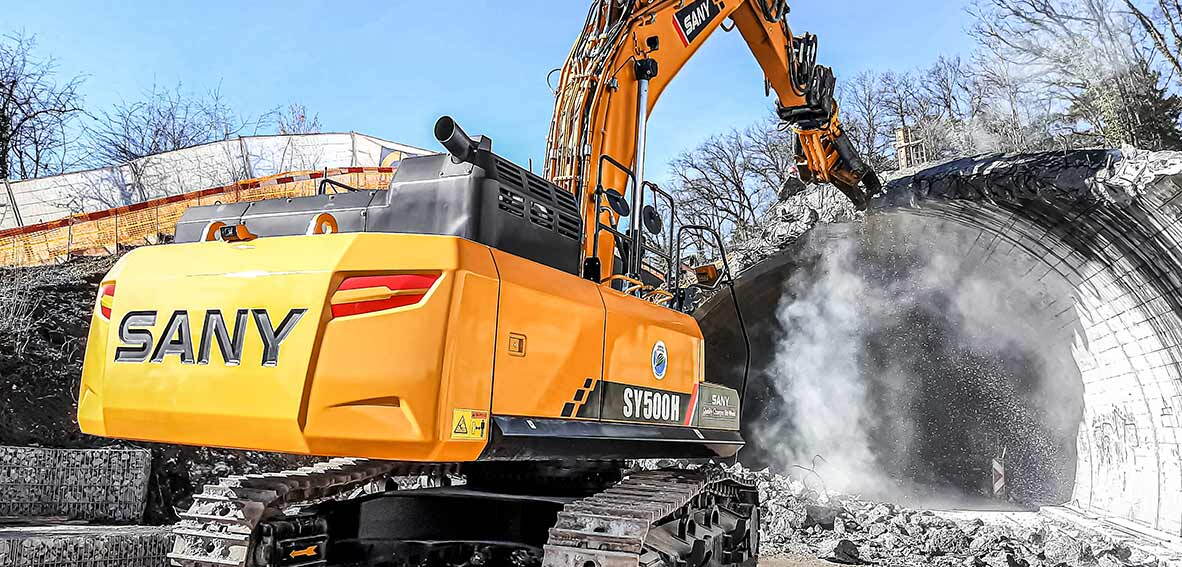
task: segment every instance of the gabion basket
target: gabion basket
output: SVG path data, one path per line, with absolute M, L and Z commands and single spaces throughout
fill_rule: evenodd
M 172 546 L 171 527 L 143 527 L 57 526 L 46 528 L 0 528 L 0 567 L 168 567 L 167 555 Z
M 35 518 L 59 518 L 100 522 L 133 523 L 140 521 L 144 511 L 151 457 L 149 452 L 144 450 L 103 449 L 83 450 L 50 449 L 0 446 L 0 517 Z

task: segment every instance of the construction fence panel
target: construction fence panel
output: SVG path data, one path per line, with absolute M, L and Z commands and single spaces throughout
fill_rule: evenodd
M 232 185 L 239 180 L 275 176 L 287 171 L 322 171 L 326 168 L 359 167 L 395 167 L 404 155 L 426 155 L 429 151 L 357 133 L 318 133 L 243 137 L 219 141 L 143 157 L 120 165 L 20 181 L 7 181 L 0 189 L 0 230 L 39 224 L 65 218 L 73 214 L 91 213 L 121 204 L 131 204 L 215 187 Z
M 254 201 L 277 198 L 294 198 L 315 195 L 324 177 L 355 187 L 365 189 L 387 189 L 393 176 L 394 167 L 352 167 L 317 171 L 290 172 L 268 177 L 248 180 L 229 185 L 164 197 L 129 206 L 73 216 L 41 224 L 0 231 L 0 267 L 44 265 L 64 261 L 75 256 L 97 256 L 115 253 L 119 249 L 157 243 L 161 238 L 173 235 L 178 221 L 188 207 Z

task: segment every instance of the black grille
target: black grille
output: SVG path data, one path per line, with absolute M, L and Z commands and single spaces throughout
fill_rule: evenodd
M 554 230 L 554 214 L 544 205 L 536 202 L 530 203 L 530 221 L 534 224 L 547 229 Z
M 531 174 L 528 178 L 529 194 L 547 201 L 553 201 L 554 197 L 551 189 L 551 185 L 544 180 Z
M 566 214 L 559 214 L 558 219 L 558 233 L 572 239 L 579 240 L 581 236 L 580 231 L 581 224 L 578 216 Z
M 499 156 L 495 156 L 496 176 L 501 185 L 499 204 L 501 209 L 520 218 L 526 218 L 536 226 L 551 230 L 563 237 L 578 241 L 581 237 L 581 222 L 577 200 L 573 194 L 554 185 L 545 179 L 526 170 Z
M 502 185 L 499 191 L 498 204 L 500 209 L 520 218 L 524 218 L 525 214 L 525 199 L 519 194 L 506 188 Z
M 577 211 L 578 208 L 575 196 L 571 193 L 558 187 L 555 188 L 556 201 L 562 206 Z
M 521 190 L 525 189 L 522 177 L 523 170 L 511 163 L 498 157 L 496 162 L 497 164 L 497 175 L 501 183 L 509 185 L 517 189 Z

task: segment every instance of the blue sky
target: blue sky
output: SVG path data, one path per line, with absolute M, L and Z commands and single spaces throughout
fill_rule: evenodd
M 87 107 L 101 108 L 122 100 L 134 100 L 154 83 L 168 88 L 182 82 L 187 90 L 200 91 L 219 86 L 227 101 L 242 113 L 256 115 L 289 102 L 301 102 L 317 114 L 325 131 L 358 131 L 435 150 L 430 128 L 439 114 L 453 114 L 470 133 L 491 135 L 496 150 L 523 164 L 542 154 L 553 100 L 544 80 L 548 70 L 560 66 L 584 20 L 585 0 L 487 0 L 352 2 L 295 1 L 79 2 L 0 0 L 0 33 L 19 31 L 37 35 L 41 53 L 56 56 L 62 75 L 84 74 Z M 966 54 L 971 49 L 963 0 L 798 0 L 792 3 L 792 24 L 796 32 L 812 31 L 821 37 L 821 60 L 835 67 L 840 80 L 864 69 L 908 68 L 925 64 L 939 55 Z M 762 76 L 737 32 L 715 34 L 664 95 L 650 123 L 649 170 L 660 180 L 670 159 L 714 133 L 748 125 L 765 116 L 772 102 L 763 95 Z

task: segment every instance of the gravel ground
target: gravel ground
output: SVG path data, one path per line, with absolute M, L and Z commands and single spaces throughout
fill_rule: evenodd
M 1159 557 L 1148 553 L 1135 540 L 1089 530 L 1071 522 L 1053 520 L 1036 512 L 963 511 L 947 512 L 920 510 L 812 489 L 799 480 L 764 471 L 748 473 L 758 481 L 762 504 L 762 564 L 779 566 L 827 564 L 816 560 L 849 565 L 872 564 L 899 566 L 1038 567 L 1083 566 L 1115 567 L 1176 565 L 1181 556 Z

